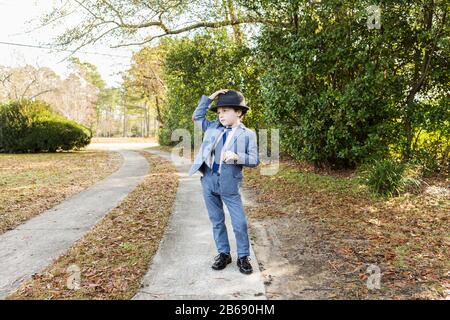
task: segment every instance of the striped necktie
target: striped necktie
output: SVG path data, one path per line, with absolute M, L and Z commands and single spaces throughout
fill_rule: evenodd
M 212 167 L 213 172 L 218 172 L 219 167 L 220 163 L 220 157 L 222 149 L 225 144 L 227 137 L 232 128 L 230 127 L 226 127 L 222 136 L 222 140 L 221 143 L 219 142 L 213 152 L 214 152 L 214 158 L 213 169 Z

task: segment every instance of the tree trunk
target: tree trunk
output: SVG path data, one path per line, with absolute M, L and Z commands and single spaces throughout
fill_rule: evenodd
M 414 114 L 414 101 L 417 94 L 426 82 L 431 66 L 431 61 L 436 45 L 431 46 L 432 42 L 425 45 L 425 53 L 423 59 L 420 58 L 420 54 L 418 50 L 417 59 L 415 65 L 416 70 L 411 88 L 406 99 L 406 106 L 404 114 L 404 128 L 406 136 L 406 144 L 404 148 L 402 156 L 404 161 L 408 161 L 411 157 L 412 153 L 412 145 L 414 133 L 414 128 L 412 124 L 411 115 Z M 424 27 L 426 31 L 431 32 L 432 28 L 433 14 L 434 4 L 432 0 L 429 3 L 425 4 L 424 11 Z M 434 38 L 430 41 L 436 40 Z
M 124 104 L 123 109 L 123 137 L 126 137 L 127 135 L 127 126 L 126 111 L 126 107 Z
M 233 0 L 226 0 L 226 8 L 228 9 L 229 17 L 230 21 L 234 22 L 238 20 L 236 14 L 234 5 Z M 232 26 L 233 28 L 235 39 L 238 44 L 242 45 L 244 40 L 243 38 L 243 34 L 241 30 L 241 28 L 239 24 L 233 24 Z
M 158 124 L 159 128 L 162 128 L 163 127 L 163 123 L 162 120 L 160 107 L 159 102 L 158 96 L 155 96 L 155 101 L 156 105 L 157 115 Z

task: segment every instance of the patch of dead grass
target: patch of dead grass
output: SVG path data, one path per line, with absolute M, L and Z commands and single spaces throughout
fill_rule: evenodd
M 448 252 L 450 199 L 444 192 L 439 195 L 425 193 L 404 195 L 391 199 L 373 197 L 365 188 L 358 186 L 351 172 L 332 174 L 322 174 L 314 173 L 291 161 L 283 161 L 279 173 L 274 176 L 261 176 L 259 170 L 245 169 L 244 187 L 254 194 L 256 206 L 247 207 L 247 211 L 250 219 L 264 219 L 285 218 L 292 219 L 288 230 L 282 230 L 283 233 L 295 234 L 295 220 L 305 221 L 315 229 L 314 237 L 309 243 L 315 250 L 330 253 L 327 263 L 329 270 L 338 275 L 334 285 L 340 292 L 337 298 L 363 299 L 367 298 L 408 299 L 422 298 L 429 299 L 440 299 L 445 297 L 445 291 L 449 286 L 448 276 L 450 257 Z M 367 276 L 366 271 L 369 264 L 376 264 L 382 271 L 381 290 L 368 290 L 366 284 Z M 282 245 L 290 248 L 297 239 L 292 237 Z M 291 263 L 297 264 L 293 251 Z M 428 183 L 434 182 L 430 178 Z
M 0 154 L 0 234 L 16 227 L 27 220 L 58 204 L 72 195 L 81 191 L 106 177 L 118 169 L 121 165 L 123 160 L 118 152 L 96 151 L 84 151 L 49 153 L 19 154 Z
M 32 279 L 22 284 L 8 299 L 131 299 L 139 288 L 140 282 L 147 270 L 150 262 L 157 250 L 172 210 L 178 185 L 178 176 L 174 167 L 169 161 L 145 152 L 140 152 L 150 163 L 149 173 L 139 185 L 124 200 L 121 204 L 110 212 L 81 239 L 74 244 L 65 254 L 61 256 L 40 273 L 34 275 Z M 68 268 L 72 265 L 79 266 L 81 273 L 80 289 L 75 290 L 67 288 Z

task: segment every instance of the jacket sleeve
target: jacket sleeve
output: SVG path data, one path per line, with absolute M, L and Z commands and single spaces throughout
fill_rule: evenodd
M 202 95 L 197 107 L 194 112 L 192 117 L 194 122 L 197 127 L 201 128 L 204 133 L 213 122 L 214 121 L 208 121 L 206 118 L 206 114 L 208 109 L 210 105 L 213 101 L 208 96 Z
M 250 130 L 248 146 L 248 148 L 245 153 L 241 152 L 237 152 L 239 159 L 234 161 L 236 164 L 240 164 L 244 166 L 253 167 L 255 167 L 259 165 L 260 161 L 258 152 L 257 141 L 257 137 L 255 132 Z

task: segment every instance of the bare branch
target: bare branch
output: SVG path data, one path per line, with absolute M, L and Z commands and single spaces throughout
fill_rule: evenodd
M 37 79 L 35 75 L 33 80 L 32 78 L 32 82 L 31 80 L 23 91 L 21 95 L 22 100 L 24 98 L 26 93 L 33 84 L 37 82 Z
M 287 22 L 274 20 L 257 12 L 238 13 L 238 7 L 232 17 L 220 18 L 212 18 L 216 15 L 211 12 L 210 16 L 212 20 L 216 19 L 218 21 L 204 21 L 205 14 L 211 9 L 208 3 L 199 1 L 192 3 L 185 0 L 157 0 L 153 1 L 99 0 L 94 1 L 86 0 L 72 0 L 76 9 L 84 12 L 84 20 L 79 24 L 67 30 L 56 39 L 56 46 L 67 48 L 71 45 L 77 45 L 72 54 L 84 47 L 97 41 L 102 37 L 122 35 L 123 38 L 109 47 L 114 48 L 146 44 L 157 38 L 179 34 L 201 28 L 220 28 L 228 26 L 236 27 L 241 24 L 263 24 L 277 26 L 288 26 Z M 129 36 L 137 33 L 141 29 L 154 28 L 155 32 L 150 36 L 139 39 L 131 40 Z M 65 12 L 54 10 L 54 15 L 61 15 Z M 187 18 L 193 22 L 184 23 L 182 18 Z M 201 10 L 195 13 L 194 6 Z M 184 15 L 196 13 L 194 17 Z M 104 33 L 103 25 L 108 29 Z M 51 14 L 48 20 L 53 21 Z
M 114 26 L 116 27 L 111 28 L 106 31 L 102 33 L 98 36 L 89 40 L 89 41 L 84 42 L 76 48 L 75 49 L 71 51 L 71 53 L 60 61 L 58 62 L 62 62 L 73 56 L 75 53 L 85 46 L 90 44 L 94 44 L 95 43 L 106 35 L 114 30 L 119 28 L 119 26 Z
M 280 25 L 280 23 L 264 19 L 262 18 L 248 17 L 232 21 L 228 20 L 213 22 L 198 22 L 182 28 L 171 30 L 166 27 L 162 24 L 158 22 L 147 23 L 140 25 L 147 27 L 151 25 L 160 27 L 166 32 L 164 33 L 150 37 L 141 42 L 130 43 L 111 46 L 111 48 L 115 48 L 127 46 L 138 45 L 142 45 L 150 42 L 157 38 L 163 37 L 165 36 L 178 34 L 200 28 L 218 28 L 242 24 L 246 24 L 250 23 L 254 24 L 258 23 L 263 24 Z
M 54 88 L 51 88 L 53 89 L 48 89 L 40 92 L 36 94 L 31 97 L 30 96 L 30 100 L 32 100 L 41 95 L 49 92 L 55 91 L 58 89 Z

